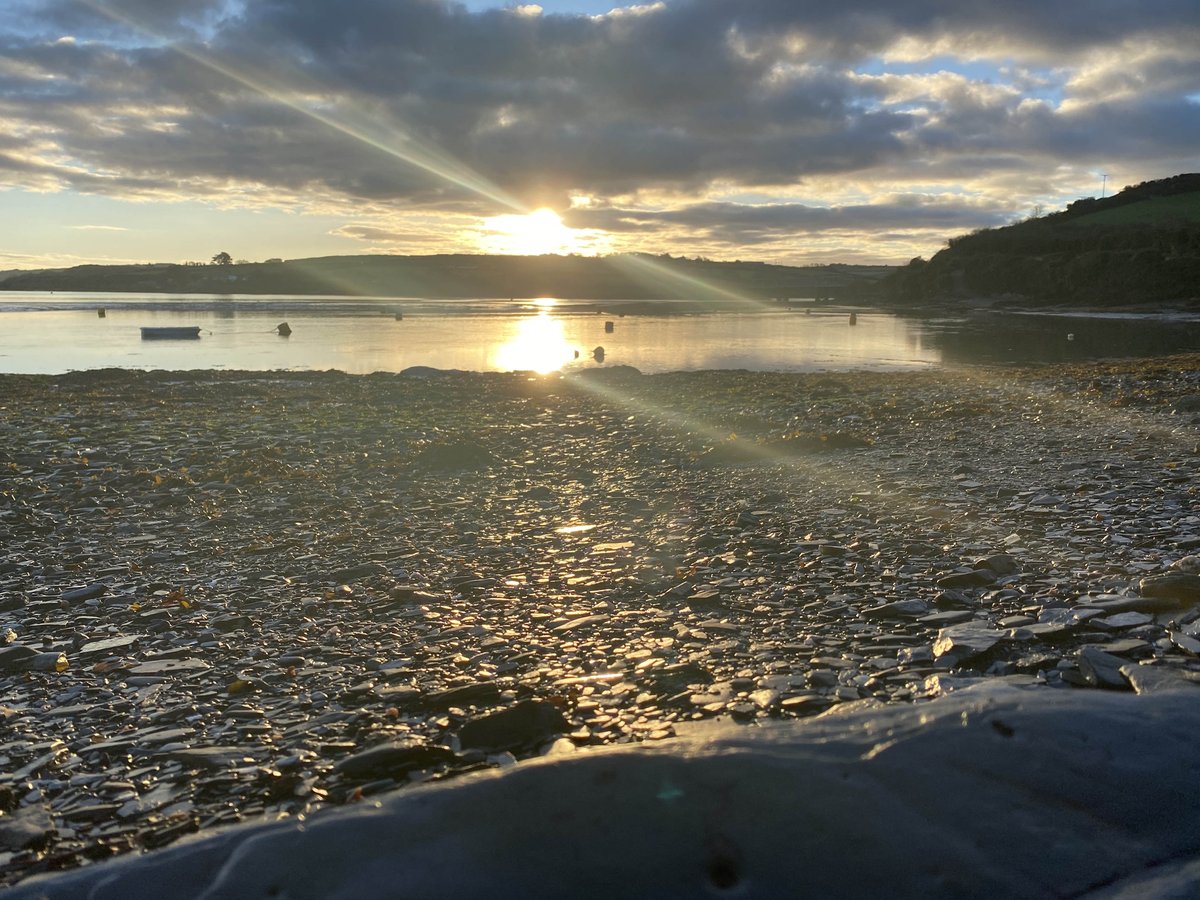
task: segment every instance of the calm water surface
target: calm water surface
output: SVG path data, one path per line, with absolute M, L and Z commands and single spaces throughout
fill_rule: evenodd
M 696 312 L 668 302 L 647 309 L 617 302 L 525 301 L 500 300 L 442 301 L 241 296 L 226 297 L 108 294 L 0 293 L 0 372 L 53 373 L 111 367 L 138 369 L 342 370 L 350 373 L 397 372 L 415 365 L 479 371 L 552 370 L 595 367 L 594 349 L 604 347 L 604 365 L 628 364 L 646 372 L 732 368 L 770 371 L 893 370 L 979 363 L 1049 361 L 1121 355 L 1147 355 L 1200 348 L 1200 322 L 1196 318 L 996 316 L 915 320 L 871 310 L 802 305 L 749 307 L 733 311 Z M 142 340 L 141 326 L 200 325 L 199 340 Z M 286 320 L 293 333 L 281 338 L 274 328 Z

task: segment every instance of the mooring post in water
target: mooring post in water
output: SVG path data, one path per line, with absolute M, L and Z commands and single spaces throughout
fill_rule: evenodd
M 97 310 L 99 318 L 106 318 L 106 312 L 105 308 L 100 308 Z
M 857 317 L 856 313 L 851 312 L 849 316 L 849 325 L 853 326 L 857 324 Z
M 277 333 L 281 336 L 286 337 L 292 333 L 292 330 L 287 322 L 283 322 L 276 326 Z

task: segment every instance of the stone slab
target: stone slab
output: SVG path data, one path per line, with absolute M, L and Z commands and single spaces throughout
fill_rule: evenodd
M 810 720 L 749 728 L 718 724 L 684 728 L 674 741 L 554 756 L 396 793 L 377 803 L 292 821 L 234 827 L 148 854 L 25 881 L 6 893 L 7 900 L 41 897 L 137 900 L 160 897 L 165 883 L 175 898 L 381 898 L 401 895 L 470 898 L 778 896 L 960 898 L 1011 896 L 1114 897 L 1113 885 L 1131 886 L 1139 896 L 1188 896 L 1200 892 L 1200 828 L 1192 788 L 1200 777 L 1200 755 L 1195 752 L 1200 706 L 1189 690 L 1146 695 L 1013 687 L 986 682 L 925 704 L 832 712 Z M 1156 889 L 1155 865 L 1167 880 Z

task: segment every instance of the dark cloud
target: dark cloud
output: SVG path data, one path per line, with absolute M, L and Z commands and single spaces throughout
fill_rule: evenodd
M 211 32 L 229 12 L 233 4 L 231 0 L 9 0 L 15 7 L 13 30 L 38 35 L 56 37 L 70 34 L 86 40 L 112 41 L 126 46 L 148 40 L 184 39 Z M 131 23 L 135 23 L 139 36 L 131 39 Z
M 915 0 L 813 4 L 784 0 L 682 0 L 640 12 L 598 17 L 478 12 L 437 0 L 170 0 L 43 0 L 22 3 L 20 22 L 0 35 L 0 167 L 16 184 L 53 181 L 76 190 L 145 197 L 157 193 L 215 198 L 252 187 L 325 201 L 495 213 L 502 197 L 563 208 L 573 191 L 605 198 L 779 189 L 802 196 L 808 184 L 889 177 L 893 183 L 981 182 L 1069 165 L 1153 166 L 1153 160 L 1194 159 L 1200 136 L 1200 74 L 1195 1 L 994 4 Z M 627 204 L 572 213 L 573 222 L 620 232 L 667 227 L 749 244 L 791 230 L 894 229 L 903 221 L 952 230 L 994 223 L 1001 211 L 976 204 L 850 204 L 834 211 L 788 203 L 763 206 L 682 201 L 674 213 L 642 213 Z M 920 82 L 861 76 L 854 67 L 879 71 L 878 53 L 901 46 L 934 53 L 1055 64 L 1075 105 L 1033 102 L 1016 87 L 951 77 Z M 1106 68 L 1103 56 L 1140 41 L 1141 54 Z M 1068 86 L 1073 66 L 1086 58 L 1091 67 Z
M 348 224 L 335 229 L 331 233 L 335 235 L 373 243 L 393 244 L 409 242 L 417 244 L 429 236 L 418 232 L 410 232 L 368 225 L 354 224 Z
M 728 243 L 758 243 L 799 236 L 838 232 L 875 233 L 901 228 L 907 231 L 932 229 L 952 233 L 971 228 L 1002 224 L 1012 217 L 1007 209 L 941 201 L 919 197 L 905 196 L 876 204 L 850 205 L 833 208 L 814 207 L 796 203 L 752 205 L 721 202 L 697 203 L 670 210 L 650 211 L 614 207 L 572 210 L 564 220 L 573 227 L 598 229 L 618 233 L 650 233 L 663 229 L 679 230 Z

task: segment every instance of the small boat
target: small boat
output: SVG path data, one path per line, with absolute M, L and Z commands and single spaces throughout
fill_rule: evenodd
M 199 339 L 201 326 L 154 326 L 152 327 L 141 327 L 141 339 Z

